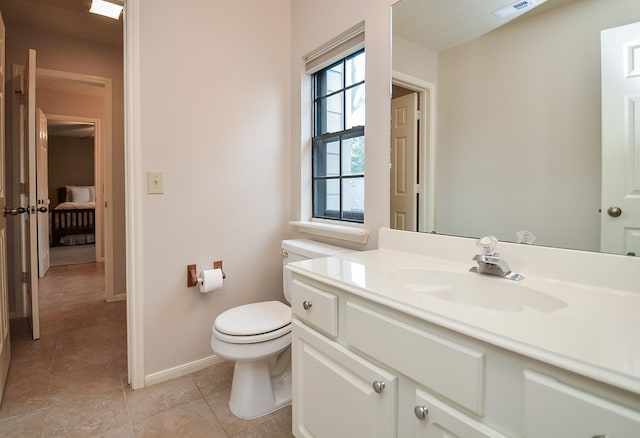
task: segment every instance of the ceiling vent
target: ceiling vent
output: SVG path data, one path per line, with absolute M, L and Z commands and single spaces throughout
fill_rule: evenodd
M 493 11 L 493 14 L 501 18 L 508 18 L 522 13 L 527 10 L 531 9 L 547 0 L 521 0 L 509 5 L 504 7 L 497 10 Z

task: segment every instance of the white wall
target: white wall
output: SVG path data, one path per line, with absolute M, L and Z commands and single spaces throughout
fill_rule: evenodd
M 291 135 L 291 164 L 292 174 L 291 181 L 292 199 L 291 220 L 309 220 L 304 215 L 301 188 L 308 177 L 299 163 L 310 162 L 310 116 L 306 109 L 311 107 L 303 92 L 304 68 L 304 56 L 319 48 L 346 31 L 364 21 L 365 26 L 366 76 L 366 112 L 365 225 L 371 234 L 366 246 L 361 245 L 356 249 L 368 249 L 377 247 L 377 231 L 380 227 L 389 225 L 390 99 L 390 10 L 391 0 L 332 0 L 319 2 L 312 0 L 293 0 L 292 4 L 291 91 L 292 118 Z M 341 241 L 332 241 L 335 245 L 350 246 Z
M 144 323 L 144 372 L 147 376 L 211 356 L 210 340 L 212 323 L 218 314 L 231 307 L 260 300 L 283 300 L 281 259 L 278 253 L 289 220 L 290 70 L 290 0 L 223 2 L 189 0 L 177 3 L 167 0 L 140 1 L 141 139 L 141 175 L 144 180 L 147 170 L 164 172 L 164 194 L 142 195 L 142 268 Z M 227 277 L 222 290 L 206 295 L 186 286 L 186 265 L 196 263 L 201 270 L 222 259 Z
M 393 36 L 392 65 L 394 70 L 431 83 L 437 85 L 438 67 L 438 53 L 428 48 L 394 34 Z

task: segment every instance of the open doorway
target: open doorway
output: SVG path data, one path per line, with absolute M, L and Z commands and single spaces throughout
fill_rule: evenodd
M 59 115 L 47 114 L 48 160 L 48 191 L 50 215 L 49 258 L 51 267 L 104 261 L 103 246 L 102 241 L 103 235 L 97 226 L 96 207 L 96 170 L 100 166 L 96 132 L 99 120 Z

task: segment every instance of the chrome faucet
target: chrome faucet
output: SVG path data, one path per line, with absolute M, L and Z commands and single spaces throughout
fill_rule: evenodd
M 473 257 L 473 260 L 477 262 L 477 266 L 473 266 L 469 271 L 484 274 L 497 276 L 512 280 L 518 281 L 524 279 L 522 275 L 511 271 L 511 270 L 505 260 L 501 258 L 497 252 L 495 252 L 495 248 L 498 241 L 496 237 L 492 236 L 485 236 L 477 241 L 476 245 L 482 250 L 482 254 L 478 254 Z

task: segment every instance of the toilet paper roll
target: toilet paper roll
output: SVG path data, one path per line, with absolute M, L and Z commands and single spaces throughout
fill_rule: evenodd
M 221 288 L 223 284 L 223 275 L 221 269 L 208 269 L 200 272 L 199 279 L 199 287 L 201 293 L 208 293 L 217 290 Z

